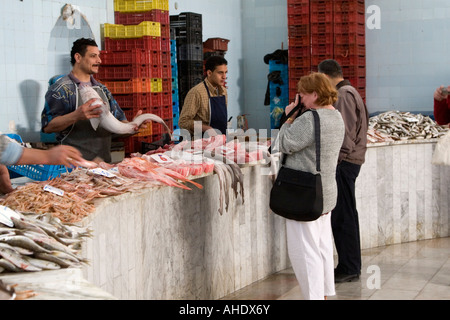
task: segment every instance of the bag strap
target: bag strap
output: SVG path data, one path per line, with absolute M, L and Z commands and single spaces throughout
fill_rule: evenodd
M 309 109 L 304 112 L 310 111 L 312 112 L 314 117 L 315 130 L 315 134 L 316 154 L 316 168 L 317 172 L 321 172 L 321 159 L 320 161 L 321 150 L 320 141 L 321 137 L 320 122 L 320 118 L 316 110 L 313 109 Z M 287 155 L 283 154 L 282 166 L 286 163 L 286 159 Z

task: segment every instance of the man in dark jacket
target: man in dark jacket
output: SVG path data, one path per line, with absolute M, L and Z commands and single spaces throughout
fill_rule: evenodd
M 332 212 L 331 218 L 333 234 L 338 255 L 338 264 L 335 270 L 335 282 L 346 282 L 358 279 L 361 272 L 361 256 L 358 212 L 356 207 L 355 184 L 362 165 L 365 161 L 365 156 L 367 148 L 368 112 L 365 104 L 357 90 L 353 87 L 349 81 L 344 79 L 342 69 L 337 61 L 329 59 L 321 62 L 319 66 L 319 72 L 326 74 L 338 90 L 338 100 L 334 107 L 341 112 L 346 128 L 345 138 L 340 153 L 336 173 L 336 177 L 338 188 L 338 196 L 336 208 Z

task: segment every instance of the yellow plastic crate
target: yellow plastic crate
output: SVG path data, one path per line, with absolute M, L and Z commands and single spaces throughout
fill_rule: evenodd
M 106 24 L 104 26 L 104 34 L 105 38 L 116 39 L 122 39 L 141 38 L 145 36 L 161 37 L 161 24 L 158 22 L 153 22 L 145 21 L 137 25 L 128 25 Z
M 115 0 L 114 3 L 115 11 L 124 13 L 143 12 L 153 10 L 155 9 L 169 11 L 169 0 Z

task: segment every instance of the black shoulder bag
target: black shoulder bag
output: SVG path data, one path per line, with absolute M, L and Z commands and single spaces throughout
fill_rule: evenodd
M 284 166 L 286 159 L 286 155 L 283 155 L 283 162 L 271 191 L 270 198 L 270 207 L 273 212 L 285 218 L 298 221 L 313 221 L 317 219 L 322 215 L 323 205 L 323 197 L 322 184 L 320 172 L 320 119 L 316 110 L 310 110 L 313 112 L 315 125 L 316 157 L 316 164 L 317 174 L 291 169 Z

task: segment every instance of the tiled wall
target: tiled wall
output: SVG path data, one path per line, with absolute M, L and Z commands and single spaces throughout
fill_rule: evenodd
M 435 88 L 442 84 L 450 84 L 450 39 L 447 34 L 450 22 L 450 2 L 439 0 L 412 0 L 406 1 L 366 0 L 366 7 L 377 5 L 380 10 L 380 30 L 366 30 L 367 63 L 367 103 L 370 112 L 390 110 L 413 111 L 432 111 L 432 95 Z M 287 0 L 228 0 L 226 7 L 221 0 L 170 0 L 170 14 L 186 11 L 202 13 L 204 18 L 204 40 L 210 37 L 223 37 L 231 40 L 227 57 L 229 61 L 229 113 L 234 119 L 234 128 L 237 115 L 248 114 L 249 127 L 259 129 L 270 129 L 269 106 L 264 106 L 264 97 L 267 86 L 268 66 L 262 61 L 265 55 L 283 47 L 287 49 Z M 0 2 L 0 132 L 9 132 L 9 124 L 11 120 L 15 122 L 19 132 L 27 140 L 39 140 L 40 116 L 48 79 L 60 66 L 49 53 L 51 34 L 61 14 L 61 9 L 67 2 L 59 0 L 35 0 L 31 1 L 9 0 Z M 94 1 L 86 0 L 74 0 L 71 4 L 79 6 L 86 17 L 96 39 L 100 39 L 100 25 L 106 22 L 114 23 L 113 0 Z
M 381 21 L 379 30 L 370 30 L 366 28 L 367 68 L 367 103 L 370 112 L 391 110 L 410 111 L 433 111 L 433 94 L 435 89 L 441 85 L 450 85 L 450 38 L 447 34 L 450 29 L 450 1 L 434 0 L 423 1 L 419 0 L 398 1 L 386 0 L 366 0 L 366 7 L 377 5 L 380 10 Z
M 61 38 L 54 42 L 51 41 L 52 37 L 59 37 L 53 33 L 62 9 L 68 2 L 60 0 L 35 0 L 31 1 L 9 0 L 0 2 L 0 132 L 10 132 L 10 122 L 14 121 L 19 134 L 27 141 L 39 141 L 40 119 L 45 94 L 49 77 L 60 70 L 61 66 L 56 63 L 54 52 L 50 47 L 56 43 L 62 48 L 69 46 L 67 37 Z M 96 1 L 82 0 L 75 0 L 72 4 L 77 5 L 88 21 L 96 40 L 100 41 L 100 25 L 107 22 L 113 22 L 113 0 Z M 74 29 L 71 34 L 76 36 L 79 30 Z M 70 65 L 66 68 L 70 69 Z

